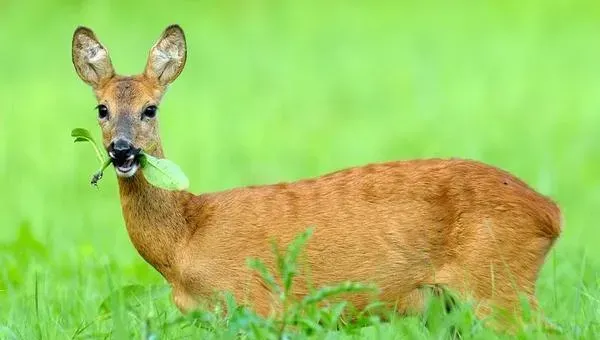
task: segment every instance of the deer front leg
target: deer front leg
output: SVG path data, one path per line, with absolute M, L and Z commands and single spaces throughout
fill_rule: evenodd
M 183 289 L 180 287 L 173 285 L 172 288 L 172 301 L 183 314 L 186 314 L 198 308 L 199 304 L 196 299 L 195 299 Z

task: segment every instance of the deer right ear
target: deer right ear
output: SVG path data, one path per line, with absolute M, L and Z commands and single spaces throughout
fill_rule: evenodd
M 72 43 L 72 60 L 79 77 L 85 82 L 95 88 L 99 87 L 103 83 L 114 76 L 114 72 L 110 58 L 107 50 L 98 40 L 92 30 L 85 27 L 78 27 L 74 33 Z
M 175 80 L 182 71 L 186 61 L 187 51 L 185 36 L 183 31 L 179 25 L 172 25 L 167 27 L 159 39 L 151 49 L 148 59 L 145 71 L 145 75 L 152 79 L 156 79 L 161 86 L 166 86 Z

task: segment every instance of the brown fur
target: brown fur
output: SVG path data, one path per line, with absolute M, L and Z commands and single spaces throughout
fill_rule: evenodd
M 150 186 L 139 171 L 131 178 L 119 178 L 120 195 L 125 223 L 133 244 L 144 259 L 160 272 L 172 285 L 174 302 L 183 311 L 191 311 L 217 291 L 230 290 L 239 301 L 250 304 L 260 313 L 267 314 L 277 307 L 265 286 L 246 266 L 246 257 L 260 257 L 274 270 L 270 241 L 274 240 L 284 246 L 309 226 L 315 229 L 305 251 L 305 259 L 311 275 L 301 279 L 292 292 L 298 296 L 306 293 L 306 282 L 319 286 L 349 280 L 374 283 L 381 289 L 377 298 L 398 308 L 400 312 L 420 311 L 423 306 L 422 288 L 431 285 L 446 286 L 481 302 L 480 316 L 488 313 L 490 305 L 518 311 L 518 292 L 523 292 L 535 305 L 535 282 L 546 255 L 561 231 L 561 215 L 557 205 L 505 171 L 474 161 L 455 159 L 428 159 L 375 164 L 348 169 L 312 179 L 196 195 L 186 192 L 170 192 Z M 85 75 L 86 63 L 93 63 L 82 50 L 88 45 L 100 46 L 92 32 L 82 28 L 74 32 L 74 62 L 81 77 L 93 86 L 98 101 L 108 106 L 113 116 L 101 124 L 105 145 L 109 144 L 125 116 L 135 145 L 144 148 L 156 142 L 155 156 L 163 157 L 156 121 L 144 122 L 138 116 L 147 103 L 158 105 L 167 85 L 180 73 L 185 61 L 185 38 L 177 25 L 168 28 L 151 52 L 146 72 L 141 76 L 125 77 L 115 75 L 112 66 L 106 71 L 107 60 L 100 60 L 99 74 Z M 156 51 L 156 46 L 169 50 L 179 64 L 164 71 L 154 64 L 153 57 L 165 51 Z M 347 297 L 358 309 L 369 303 L 370 296 L 357 294 Z

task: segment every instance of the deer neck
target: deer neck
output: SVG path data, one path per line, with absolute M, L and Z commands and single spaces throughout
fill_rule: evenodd
M 151 185 L 145 180 L 141 168 L 135 175 L 129 178 L 118 178 L 121 203 L 124 219 L 130 239 L 141 256 L 164 276 L 169 279 L 174 260 L 175 252 L 181 242 L 185 240 L 188 235 L 188 227 L 184 213 L 185 206 L 191 194 L 187 192 L 179 192 L 164 190 Z M 152 154 L 157 157 L 163 157 L 162 147 L 158 147 Z

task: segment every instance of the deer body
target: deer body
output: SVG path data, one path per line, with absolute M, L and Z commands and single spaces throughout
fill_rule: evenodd
M 446 286 L 488 305 L 517 310 L 519 306 L 518 293 L 525 293 L 535 305 L 535 280 L 550 248 L 560 234 L 561 218 L 558 206 L 506 171 L 477 162 L 457 159 L 435 159 L 382 163 L 347 169 L 316 178 L 287 183 L 241 188 L 199 195 L 161 190 L 148 184 L 136 166 L 133 150 L 157 143 L 153 155 L 163 157 L 157 124 L 153 114 L 168 84 L 176 78 L 185 64 L 185 40 L 180 27 L 170 26 L 152 49 L 144 74 L 133 77 L 115 76 L 107 51 L 89 29 L 81 28 L 75 32 L 73 43 L 73 61 L 80 77 L 93 87 L 99 102 L 99 118 L 105 146 L 112 158 L 118 175 L 123 216 L 132 242 L 142 257 L 162 274 L 172 285 L 174 302 L 184 312 L 198 307 L 219 291 L 231 291 L 238 300 L 249 304 L 264 315 L 278 308 L 268 289 L 246 265 L 247 257 L 258 257 L 274 270 L 274 256 L 269 245 L 272 239 L 283 247 L 309 226 L 314 230 L 303 256 L 309 273 L 294 286 L 293 294 L 301 296 L 307 292 L 307 284 L 317 287 L 349 280 L 376 284 L 380 290 L 377 298 L 402 312 L 419 311 L 423 306 L 423 287 L 430 285 Z M 364 308 L 372 297 L 356 294 L 347 298 L 355 307 Z
M 196 196 L 186 192 L 168 193 L 147 184 L 141 175 L 135 174 L 135 190 L 124 190 L 129 181 L 120 179 L 121 197 L 126 224 L 134 244 L 142 256 L 168 279 L 174 287 L 174 299 L 181 310 L 190 310 L 217 291 L 228 290 L 266 315 L 274 303 L 268 291 L 245 265 L 245 258 L 258 257 L 273 265 L 269 239 L 285 245 L 309 226 L 314 226 L 314 234 L 305 251 L 311 282 L 315 287 L 349 280 L 374 283 L 381 289 L 379 298 L 405 311 L 418 310 L 422 304 L 420 288 L 429 285 L 444 285 L 508 307 L 518 302 L 517 292 L 524 292 L 533 297 L 537 274 L 551 245 L 560 232 L 560 214 L 556 205 L 504 171 L 474 161 L 434 159 L 376 164 L 340 171 L 318 178 L 289 183 L 236 189 Z M 369 302 L 365 296 L 348 297 L 357 308 L 363 307 Z M 306 286 L 297 284 L 295 294 L 306 294 Z M 156 208 L 145 208 L 154 201 Z M 494 295 L 502 301 L 492 301 Z

